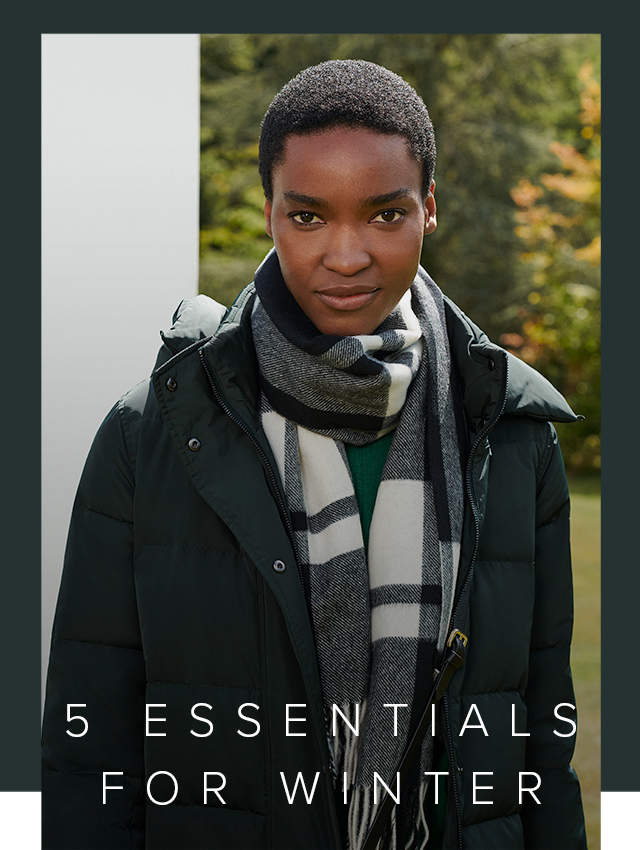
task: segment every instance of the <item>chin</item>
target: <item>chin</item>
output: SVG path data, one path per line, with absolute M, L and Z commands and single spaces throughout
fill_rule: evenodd
M 378 321 L 374 324 L 364 321 L 357 322 L 346 320 L 320 320 L 316 321 L 312 320 L 321 333 L 326 335 L 353 336 L 367 335 L 372 333 L 378 326 L 382 320 Z

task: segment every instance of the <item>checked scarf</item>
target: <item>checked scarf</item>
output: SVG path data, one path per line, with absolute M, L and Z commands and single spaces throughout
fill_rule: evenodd
M 303 572 L 315 638 L 336 788 L 349 788 L 349 850 L 359 850 L 375 814 L 374 771 L 395 793 L 397 765 L 427 702 L 433 683 L 433 670 L 445 644 L 457 573 L 463 512 L 463 495 L 460 449 L 463 419 L 452 374 L 441 292 L 422 268 L 398 305 L 373 334 L 353 337 L 322 335 L 301 310 L 282 279 L 276 253 L 270 253 L 256 274 L 257 297 L 252 314 L 252 329 L 260 370 L 262 423 L 278 464 L 292 520 L 295 551 Z M 434 744 L 428 733 L 381 847 L 425 847 L 429 835 L 422 810 Z M 344 443 L 363 445 L 396 428 L 377 492 L 367 553 Z

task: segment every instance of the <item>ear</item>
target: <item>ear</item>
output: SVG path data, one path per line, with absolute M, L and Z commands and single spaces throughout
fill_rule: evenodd
M 435 181 L 432 181 L 428 194 L 423 199 L 425 210 L 425 221 L 424 234 L 427 235 L 433 232 L 437 228 L 436 211 L 436 204 L 434 195 L 435 189 Z
M 266 200 L 264 208 L 265 222 L 265 228 L 266 232 L 269 237 L 273 238 L 271 223 L 272 207 L 272 202 Z

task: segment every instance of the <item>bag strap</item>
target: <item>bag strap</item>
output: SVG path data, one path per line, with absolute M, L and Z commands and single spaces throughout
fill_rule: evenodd
M 433 690 L 416 729 L 404 753 L 397 772 L 400 776 L 400 786 L 404 784 L 417 755 L 429 726 L 431 718 L 432 705 L 436 704 L 442 697 L 454 672 L 462 666 L 466 656 L 466 646 L 469 639 L 459 630 L 454 628 L 448 639 L 441 671 L 436 671 L 437 675 Z M 386 828 L 394 805 L 393 797 L 385 791 L 385 795 L 368 832 L 363 845 L 363 850 L 375 850 L 376 847 Z

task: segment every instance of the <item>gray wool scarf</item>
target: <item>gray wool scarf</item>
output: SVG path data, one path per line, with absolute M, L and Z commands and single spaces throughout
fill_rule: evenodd
M 458 566 L 463 511 L 463 492 L 460 452 L 462 416 L 453 381 L 441 292 L 422 268 L 398 306 L 372 335 L 351 337 L 323 336 L 299 309 L 283 282 L 276 255 L 271 253 L 256 274 L 257 297 L 252 314 L 252 329 L 260 370 L 262 423 L 278 464 L 292 520 L 296 555 L 304 575 L 316 644 L 335 785 L 349 788 L 349 850 L 359 850 L 375 814 L 374 783 L 378 783 L 378 804 L 381 798 L 380 778 L 396 793 L 396 768 L 430 695 L 434 669 L 445 645 Z M 427 734 L 407 789 L 403 788 L 381 848 L 425 847 L 429 836 L 423 806 L 432 762 L 433 738 Z M 343 443 L 364 445 L 396 428 L 378 489 L 366 553 L 355 492 Z

